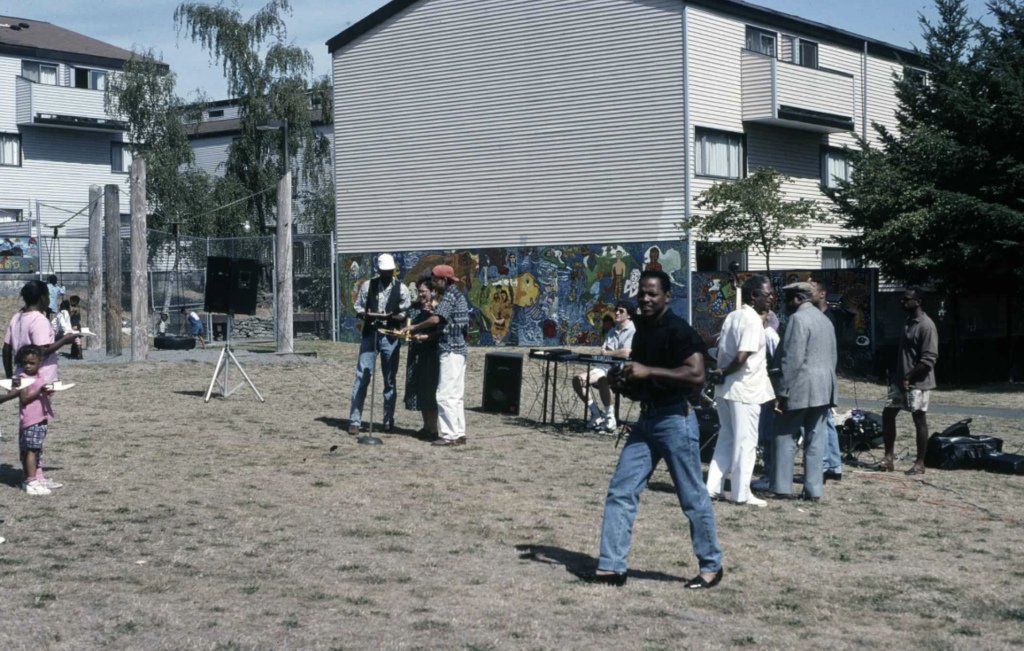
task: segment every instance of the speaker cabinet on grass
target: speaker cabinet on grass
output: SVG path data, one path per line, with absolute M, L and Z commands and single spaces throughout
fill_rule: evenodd
M 519 353 L 494 352 L 486 354 L 485 359 L 482 408 L 483 412 L 518 415 L 520 408 L 522 373 L 523 369 L 523 355 Z
M 220 257 L 208 257 L 207 262 L 207 274 L 204 310 L 209 313 L 248 315 L 254 315 L 256 311 L 259 278 L 262 266 L 257 260 Z

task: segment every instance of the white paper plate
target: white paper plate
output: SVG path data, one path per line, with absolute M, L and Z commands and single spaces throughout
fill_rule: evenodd
M 58 381 L 53 383 L 53 391 L 62 391 L 70 389 L 74 387 L 76 383 L 71 383 Z
M 0 379 L 0 387 L 7 390 L 12 390 L 12 379 Z M 21 384 L 20 388 L 24 388 L 30 386 L 35 382 L 35 378 L 21 378 Z
M 93 332 L 87 328 L 82 328 L 76 333 L 79 334 L 89 336 L 98 336 L 98 333 Z

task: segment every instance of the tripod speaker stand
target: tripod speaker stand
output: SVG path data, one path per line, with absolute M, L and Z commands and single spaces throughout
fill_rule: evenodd
M 222 350 L 207 392 L 205 398 L 205 402 L 209 402 L 214 387 L 223 369 L 223 378 L 221 382 L 221 395 L 226 398 L 233 394 L 247 383 L 252 389 L 261 402 L 266 402 L 231 350 L 231 332 L 234 315 L 229 313 L 227 323 L 225 345 Z M 229 371 L 231 362 L 235 365 L 246 381 L 230 388 Z

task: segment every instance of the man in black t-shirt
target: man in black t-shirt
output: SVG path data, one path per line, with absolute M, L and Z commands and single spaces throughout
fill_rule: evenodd
M 620 374 L 609 376 L 613 390 L 627 392 L 641 403 L 641 415 L 622 450 L 617 468 L 611 480 L 605 504 L 598 572 L 589 577 L 592 581 L 620 586 L 626 582 L 626 560 L 640 496 L 658 462 L 664 457 L 673 480 L 681 507 L 689 521 L 693 548 L 699 562 L 700 574 L 685 583 L 688 588 L 711 588 L 722 578 L 721 549 L 717 536 L 711 500 L 705 488 L 700 458 L 698 424 L 687 403 L 687 395 L 705 381 L 703 358 L 705 346 L 699 335 L 681 318 L 668 309 L 671 287 L 669 276 L 661 271 L 648 270 L 641 275 L 638 299 L 639 311 L 630 359 Z

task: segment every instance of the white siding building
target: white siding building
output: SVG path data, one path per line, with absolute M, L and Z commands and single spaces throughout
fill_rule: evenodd
M 841 147 L 854 145 L 853 133 L 870 137 L 872 121 L 896 128 L 892 74 L 916 58 L 910 50 L 735 0 L 394 0 L 327 42 L 333 57 L 338 252 L 346 253 L 499 247 L 578 245 L 678 240 L 682 216 L 696 209 L 696 197 L 714 182 L 739 177 L 760 166 L 773 165 L 794 179 L 790 195 L 825 201 L 818 184 L 847 169 Z M 774 268 L 814 269 L 844 264 L 841 251 L 828 245 L 782 251 L 771 261 Z M 840 227 L 822 224 L 812 229 L 812 237 L 832 238 Z M 765 263 L 750 253 L 744 268 L 759 269 Z
M 88 204 L 90 185 L 119 184 L 127 193 L 130 153 L 124 149 L 124 126 L 111 118 L 104 110 L 104 92 L 108 78 L 117 73 L 131 56 L 131 52 L 42 21 L 0 16 L 0 236 L 5 240 L 0 252 L 0 271 L 10 273 L 87 272 L 86 248 L 88 209 L 73 217 Z M 60 263 L 50 258 L 52 227 L 64 223 L 61 233 Z M 127 213 L 127 197 L 122 195 L 123 212 Z

